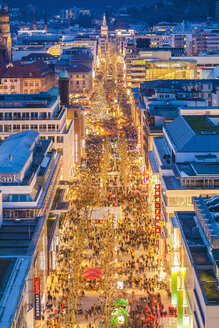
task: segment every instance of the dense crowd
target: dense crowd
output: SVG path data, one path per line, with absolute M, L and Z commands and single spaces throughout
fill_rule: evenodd
M 117 275 L 124 285 L 122 296 L 129 301 L 130 310 L 129 315 L 129 327 L 141 328 L 160 327 L 160 318 L 169 315 L 176 315 L 176 308 L 165 308 L 159 290 L 167 290 L 166 282 L 160 279 L 160 272 L 161 260 L 158 255 L 158 239 L 154 232 L 147 208 L 146 192 L 138 161 L 141 155 L 136 148 L 137 140 L 137 134 L 130 117 L 131 111 L 126 92 L 122 89 L 118 99 L 123 115 L 122 133 L 125 134 L 128 145 L 128 150 L 129 170 L 129 181 L 127 191 L 124 190 L 120 164 L 116 157 L 119 158 L 118 150 L 113 146 L 116 144 L 119 131 L 116 119 L 112 119 L 104 124 L 109 135 L 111 146 L 109 164 L 109 171 L 116 173 L 107 179 L 106 194 L 100 206 L 120 206 L 122 210 L 122 219 L 117 222 L 116 231 L 117 265 Z M 61 245 L 58 258 L 58 266 L 52 277 L 48 287 L 45 313 L 48 327 L 64 327 L 66 314 L 68 310 L 69 286 L 69 268 L 68 263 L 71 252 L 71 241 L 74 237 L 74 210 L 71 214 L 71 222 L 67 215 L 62 228 Z M 91 134 L 86 141 L 86 149 L 87 155 L 85 172 L 89 172 L 96 187 L 100 190 L 100 171 L 104 136 Z M 101 251 L 101 240 L 104 234 L 95 222 L 89 236 L 81 269 L 81 273 L 87 268 L 99 267 L 99 255 Z M 87 322 L 87 327 L 93 327 L 92 323 L 102 315 L 101 303 L 97 303 L 86 309 L 78 308 L 78 315 L 83 314 L 83 320 Z M 81 300 L 86 296 L 87 291 L 100 291 L 102 284 L 101 279 L 81 280 Z M 78 177 L 73 184 L 75 189 L 82 182 L 81 178 L 85 173 L 81 168 L 78 172 Z M 122 77 L 118 75 L 118 83 L 122 83 Z M 115 299 L 118 295 L 115 290 Z

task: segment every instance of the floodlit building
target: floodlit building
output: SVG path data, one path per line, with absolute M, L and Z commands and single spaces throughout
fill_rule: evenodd
M 74 121 L 69 121 L 67 125 L 67 109 L 63 106 L 61 106 L 58 94 L 58 90 L 55 88 L 47 92 L 38 94 L 26 95 L 22 94 L 12 95 L 0 95 L 0 138 L 5 139 L 13 133 L 22 132 L 32 130 L 40 133 L 40 137 L 43 139 L 49 139 L 53 141 L 53 146 L 61 155 L 61 171 L 60 178 L 63 180 L 69 180 L 73 174 L 74 160 Z
M 54 150 L 52 150 L 52 141 L 40 139 L 39 133 L 34 131 L 25 131 L 27 132 L 16 133 L 11 135 L 0 144 L 0 187 L 2 200 L 3 214 L 3 218 L 33 218 L 42 215 L 46 215 L 49 208 L 48 204 L 46 201 L 48 190 L 53 193 L 55 192 L 55 187 L 60 175 L 60 155 Z
M 26 94 L 30 94 L 39 93 L 42 91 L 47 91 L 55 86 L 55 77 L 53 69 L 48 65 L 42 61 L 21 65 L 20 63 L 12 63 L 9 65 L 0 67 L 0 74 L 1 78 L 0 85 L 0 94 L 19 94 L 21 93 Z
M 175 212 L 175 217 L 171 219 L 171 247 L 172 251 L 171 260 L 171 276 L 170 282 L 172 289 L 171 301 L 174 306 L 177 306 L 178 314 L 178 322 L 187 323 L 185 327 L 217 327 L 219 318 L 219 294 L 218 290 L 219 278 L 218 264 L 219 258 L 219 232 L 218 228 L 219 206 L 219 196 L 215 197 L 198 197 L 193 200 L 194 210 L 189 212 L 181 211 Z
M 0 299 L 0 326 L 5 328 L 16 327 L 34 327 L 37 321 L 41 319 L 41 307 L 45 305 L 46 283 L 49 272 L 56 268 L 56 254 L 58 250 L 58 235 L 56 228 L 59 217 L 49 215 L 54 198 L 60 174 L 60 154 L 52 148 L 52 141 L 41 139 L 39 133 L 34 131 L 27 131 L 10 135 L 0 146 L 0 203 L 1 207 L 0 230 L 0 255 L 1 279 L 2 285 Z M 36 284 L 39 285 L 36 293 Z
M 152 151 L 148 151 L 149 163 L 148 196 L 149 212 L 157 225 L 160 236 L 160 251 L 163 256 L 169 256 L 168 248 L 170 240 L 171 220 L 175 211 L 189 211 L 193 210 L 193 197 L 204 196 L 208 195 L 211 196 L 219 195 L 219 133 L 218 128 L 219 116 L 215 115 L 209 116 L 194 116 L 180 116 L 163 128 L 163 137 L 153 137 Z M 156 187 L 160 190 L 158 198 L 155 198 Z M 158 225 L 161 219 L 163 227 Z

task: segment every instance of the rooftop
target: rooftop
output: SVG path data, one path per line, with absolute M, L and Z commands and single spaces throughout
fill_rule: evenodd
M 219 126 L 214 125 L 203 116 L 180 116 L 166 126 L 164 128 L 173 144 L 175 146 L 176 152 L 197 152 L 204 153 L 219 152 Z
M 31 155 L 36 142 L 38 139 L 39 133 L 34 131 L 27 131 L 10 135 L 9 137 L 0 144 L 0 174 L 5 173 L 20 173 Z
M 197 224 L 198 221 L 195 220 L 195 212 L 177 212 L 176 215 L 179 221 L 181 227 L 182 235 L 185 245 L 188 250 L 190 258 L 192 261 L 199 281 L 203 292 L 205 301 L 210 305 L 219 304 L 219 292 L 217 288 L 217 279 L 214 273 L 213 268 L 213 262 L 207 247 L 204 243 L 200 233 L 200 228 Z
M 38 94 L 1 94 L 0 97 L 0 108 L 50 108 L 54 105 L 58 98 L 58 90 L 55 86 L 49 90 L 45 92 L 41 92 Z
M 32 63 L 28 64 L 21 65 L 23 64 L 18 64 L 11 66 L 7 66 L 9 67 L 4 66 L 0 67 L 0 74 L 1 78 L 41 78 L 48 74 L 52 74 L 53 72 L 52 68 L 42 61 Z
M 34 234 L 39 219 L 37 218 L 35 219 L 4 219 L 1 227 L 0 228 L 0 256 L 7 256 L 11 255 L 16 256 L 21 255 L 25 255 L 27 252 Z

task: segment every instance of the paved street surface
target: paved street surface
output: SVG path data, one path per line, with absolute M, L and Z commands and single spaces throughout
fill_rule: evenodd
M 93 94 L 90 99 L 90 105 L 91 110 L 86 117 L 86 124 L 90 132 L 86 140 L 86 158 L 83 168 L 78 168 L 67 196 L 71 201 L 71 210 L 63 219 L 60 225 L 60 250 L 57 269 L 48 281 L 47 296 L 44 324 L 48 327 L 129 327 L 138 328 L 161 327 L 176 327 L 176 311 L 170 305 L 170 297 L 166 277 L 165 264 L 162 259 L 158 257 L 158 237 L 155 233 L 147 208 L 147 186 L 143 178 L 143 159 L 138 136 L 131 118 L 130 100 L 123 83 L 123 67 L 112 48 L 110 56 L 106 59 L 106 63 L 101 63 L 98 73 Z

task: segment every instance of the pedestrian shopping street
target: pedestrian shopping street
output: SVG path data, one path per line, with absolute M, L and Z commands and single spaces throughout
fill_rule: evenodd
M 166 264 L 162 258 L 158 256 L 159 235 L 156 233 L 147 209 L 147 183 L 144 173 L 145 168 L 138 136 L 131 117 L 131 107 L 129 97 L 123 81 L 123 66 L 113 49 L 105 62 L 101 63 L 97 75 L 93 93 L 90 98 L 90 103 L 86 113 L 86 158 L 78 169 L 68 190 L 68 196 L 71 202 L 71 209 L 60 223 L 60 246 L 58 258 L 58 267 L 48 281 L 45 317 L 41 324 L 42 328 L 46 322 L 47 327 L 131 327 L 135 328 L 164 327 L 175 327 L 176 313 L 175 309 L 171 307 L 169 286 L 167 280 Z

